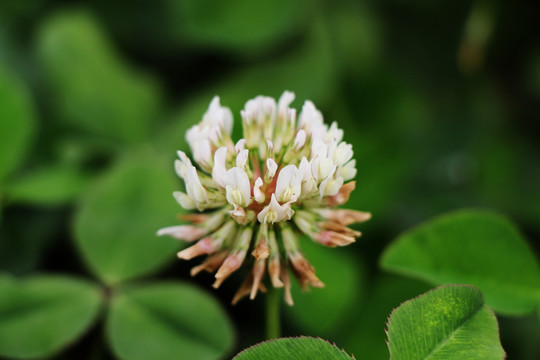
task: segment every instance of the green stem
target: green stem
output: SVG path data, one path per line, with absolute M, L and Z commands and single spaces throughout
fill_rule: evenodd
M 280 337 L 281 330 L 280 325 L 280 305 L 281 307 L 279 290 L 271 286 L 270 286 L 266 295 L 266 340 L 273 339 Z

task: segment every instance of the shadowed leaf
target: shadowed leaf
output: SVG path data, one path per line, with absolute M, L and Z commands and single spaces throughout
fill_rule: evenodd
M 19 166 L 28 148 L 35 125 L 34 110 L 29 93 L 17 77 L 16 77 L 0 64 L 0 172 L 0 181 Z
M 4 276 L 0 281 L 0 355 L 12 358 L 31 358 L 48 356 L 68 345 L 84 333 L 96 319 L 99 311 L 101 300 L 101 294 L 95 286 L 82 280 L 61 276 L 39 276 L 20 281 Z
M 156 231 L 161 227 L 174 224 L 174 216 L 183 210 L 174 200 L 171 194 L 177 185 L 170 166 L 150 151 L 140 151 L 120 161 L 87 192 L 76 215 L 75 222 L 75 233 L 77 243 L 85 260 L 98 277 L 107 283 L 114 283 L 153 272 L 167 262 L 175 259 L 175 252 L 180 246 L 177 240 L 169 238 L 157 238 Z
M 114 351 L 120 358 L 129 360 L 164 359 L 194 359 L 201 360 L 222 359 L 231 349 L 234 337 L 233 328 L 226 314 L 221 307 L 212 297 L 190 285 L 170 282 L 143 286 L 133 286 L 121 291 L 114 296 L 107 323 L 108 335 Z

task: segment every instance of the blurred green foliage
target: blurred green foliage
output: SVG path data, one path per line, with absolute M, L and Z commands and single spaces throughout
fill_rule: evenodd
M 174 214 L 179 211 L 175 203 L 167 200 L 172 196 L 161 189 L 175 187 L 175 182 L 172 173 L 160 159 L 151 153 L 141 151 L 128 155 L 113 166 L 102 179 L 97 180 L 95 186 L 89 189 L 82 200 L 74 220 L 74 233 L 82 255 L 98 278 L 107 284 L 113 284 L 149 273 L 160 267 L 164 262 L 171 262 L 171 256 L 178 248 L 178 242 L 173 239 L 158 241 L 152 236 L 156 229 L 156 224 L 163 226 L 169 221 L 174 221 Z
M 98 288 L 94 285 L 73 278 L 57 276 L 38 276 L 20 281 L 5 275 L 0 278 L 0 290 L 2 294 L 0 307 L 2 310 L 0 323 L 0 355 L 17 358 L 30 358 L 41 357 L 56 352 L 59 348 L 81 336 L 97 317 L 102 299 Z
M 113 349 L 119 358 L 132 359 L 172 359 L 180 357 L 188 359 L 217 359 L 230 352 L 234 339 L 232 326 L 218 303 L 200 290 L 189 285 L 170 282 L 150 285 L 128 286 L 117 293 L 113 296 L 111 311 L 107 324 L 107 329 Z
M 135 358 L 131 354 L 146 356 L 125 337 L 138 337 L 120 329 L 143 318 L 156 320 L 147 325 L 173 342 L 184 309 L 166 308 L 156 319 L 152 306 L 162 309 L 168 303 L 162 297 L 190 294 L 189 307 L 212 299 L 178 281 L 169 289 L 170 279 L 181 279 L 209 289 L 208 278 L 190 279 L 187 265 L 173 261 L 180 244 L 166 238 L 155 238 L 155 229 L 174 223 L 174 215 L 182 211 L 170 194 L 181 186 L 172 169 L 176 150 L 186 150 L 185 131 L 200 119 L 214 94 L 233 110 L 238 126 L 239 112 L 246 100 L 260 94 L 276 96 L 286 89 L 296 92 L 294 107 L 299 108 L 305 99 L 312 99 L 329 121 L 338 121 L 355 152 L 358 167 L 357 188 L 351 197 L 351 208 L 373 212 L 373 219 L 362 226 L 363 237 L 354 245 L 324 254 L 314 247 L 304 245 L 327 288 L 295 296 L 297 306 L 284 312 L 284 335 L 309 335 L 326 337 L 359 358 L 388 359 L 383 323 L 393 307 L 429 288 L 428 284 L 382 273 L 377 262 L 385 246 L 400 233 L 436 215 L 464 207 L 490 208 L 513 218 L 531 243 L 525 254 L 511 247 L 504 254 L 496 252 L 499 240 L 484 239 L 489 251 L 482 260 L 494 269 L 501 263 L 525 264 L 537 270 L 540 209 L 540 161 L 539 134 L 540 86 L 539 5 L 532 1 L 496 3 L 485 7 L 486 1 L 428 2 L 412 0 L 356 1 L 231 1 L 161 0 L 152 2 L 108 1 L 7 0 L 0 2 L 0 272 L 30 278 L 18 280 L 3 274 L 0 284 L 28 299 L 47 300 L 47 306 L 57 307 L 57 297 L 37 296 L 31 282 L 39 272 L 69 273 L 77 284 L 94 275 L 102 284 L 88 285 L 100 300 L 86 295 L 78 310 L 87 314 L 87 323 L 73 323 L 69 334 L 52 330 L 41 352 L 57 359 Z M 225 358 L 263 338 L 263 296 L 235 307 L 227 306 L 236 285 L 235 277 L 214 295 L 231 315 L 239 334 L 233 350 L 233 329 L 224 324 L 225 340 L 210 357 Z M 502 343 L 510 358 L 539 359 L 538 321 L 530 316 L 501 321 Z M 93 309 L 101 300 L 114 316 L 106 319 L 111 352 L 105 344 Z M 151 305 L 133 300 L 163 290 Z M 224 311 L 214 303 L 216 321 L 229 324 Z M 33 355 L 10 352 L 1 355 L 25 357 Z M 5 305 L 17 298 L 1 295 Z M 75 285 L 68 296 L 81 296 Z M 520 269 L 506 274 L 520 277 Z M 520 312 L 534 308 L 533 302 Z
M 69 11 L 53 16 L 41 25 L 37 42 L 37 53 L 53 92 L 54 110 L 58 111 L 57 117 L 77 127 L 104 138 L 129 144 L 138 143 L 147 138 L 151 123 L 156 116 L 159 106 L 160 97 L 156 82 L 136 72 L 122 60 L 104 32 L 95 20 L 87 12 Z
M 17 77 L 12 75 L 5 67 L 0 66 L 0 118 L 3 120 L 0 123 L 0 180 L 3 184 L 5 178 L 20 165 L 28 151 L 34 130 L 35 124 L 34 105 L 28 91 L 24 85 Z

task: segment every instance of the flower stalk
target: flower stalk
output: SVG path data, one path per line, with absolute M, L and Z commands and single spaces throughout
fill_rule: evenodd
M 281 335 L 281 304 L 279 298 L 279 288 L 270 288 L 267 294 L 266 299 L 266 338 L 267 340 L 279 338 Z

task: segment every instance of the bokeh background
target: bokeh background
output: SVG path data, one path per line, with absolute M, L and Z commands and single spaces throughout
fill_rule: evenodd
M 284 89 L 296 92 L 295 108 L 300 108 L 304 100 L 311 98 L 329 122 L 336 120 L 345 131 L 345 141 L 352 143 L 358 168 L 357 185 L 349 207 L 373 212 L 373 220 L 358 227 L 365 236 L 348 248 L 323 251 L 306 243 L 306 251 L 327 287 L 304 295 L 295 290 L 296 307 L 284 310 L 284 335 L 313 335 L 329 339 L 361 359 L 388 359 L 384 331 L 387 314 L 403 301 L 430 289 L 430 285 L 382 272 L 376 265 L 381 252 L 398 234 L 440 213 L 467 207 L 495 209 L 513 219 L 538 251 L 540 235 L 540 4 L 534 0 L 506 1 L 424 1 L 418 0 L 344 1 L 236 0 L 224 1 L 190 0 L 122 1 L 2 0 L 0 10 L 0 270 L 20 277 L 43 272 L 93 277 L 80 250 L 80 233 L 94 227 L 79 224 L 90 216 L 97 228 L 110 221 L 119 223 L 116 234 L 132 233 L 137 221 L 147 218 L 147 232 L 138 235 L 159 243 L 152 229 L 174 224 L 174 214 L 181 212 L 170 193 L 181 186 L 172 169 L 176 149 L 187 150 L 184 131 L 200 120 L 214 94 L 233 110 L 238 125 L 239 112 L 246 100 L 260 94 L 278 97 Z M 235 352 L 264 339 L 264 297 L 232 307 L 229 302 L 244 276 L 234 275 L 218 292 L 211 289 L 211 276 L 189 277 L 190 263 L 176 262 L 174 247 L 161 269 L 147 279 L 179 279 L 196 284 L 218 298 L 232 318 L 238 332 Z M 523 318 L 499 317 L 503 345 L 511 359 L 540 359 L 540 325 L 535 315 Z M 119 192 L 136 184 L 132 201 L 95 215 L 83 210 L 99 185 L 126 162 L 137 163 L 149 172 L 156 168 L 165 175 L 115 178 Z M 58 359 L 114 359 L 102 334 L 102 325 L 95 325 L 88 334 L 53 358 Z M 168 218 L 145 213 L 140 209 L 167 209 Z

